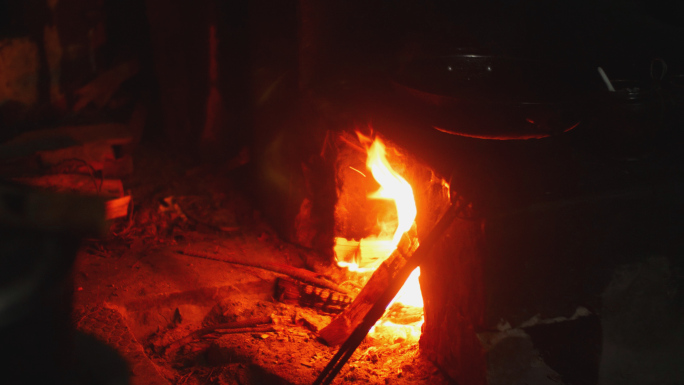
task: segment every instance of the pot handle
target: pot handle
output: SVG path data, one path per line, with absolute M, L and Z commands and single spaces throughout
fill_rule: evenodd
M 650 69 L 650 75 L 653 80 L 659 80 L 657 81 L 663 80 L 667 72 L 668 67 L 666 63 L 663 59 L 659 58 L 655 58 L 651 60 Z

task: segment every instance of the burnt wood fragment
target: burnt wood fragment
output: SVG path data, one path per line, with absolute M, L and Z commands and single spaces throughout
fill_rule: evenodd
M 276 282 L 276 299 L 281 302 L 296 304 L 300 306 L 313 308 L 323 312 L 337 314 L 341 312 L 352 302 L 352 298 L 344 294 L 338 293 L 325 288 L 318 287 L 300 282 L 284 277 L 279 277 Z

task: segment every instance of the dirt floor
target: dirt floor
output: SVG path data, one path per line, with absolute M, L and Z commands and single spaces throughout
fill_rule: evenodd
M 132 384 L 311 384 L 337 350 L 318 341 L 316 331 L 328 324 L 333 316 L 309 308 L 277 302 L 274 298 L 274 286 L 279 274 L 258 268 L 220 262 L 226 257 L 306 268 L 312 268 L 310 252 L 281 241 L 237 188 L 239 170 L 184 165 L 182 161 L 161 151 L 147 149 L 136 155 L 135 173 L 123 183 L 133 196 L 132 215 L 112 223 L 110 236 L 105 240 L 86 240 L 78 255 L 74 271 L 75 294 L 73 319 L 77 329 L 114 348 L 128 362 Z M 420 355 L 417 343 L 372 341 L 367 337 L 333 383 L 402 384 L 448 384 L 441 373 Z M 238 333 L 228 334 L 229 329 L 220 329 L 192 337 L 190 333 L 222 323 L 264 318 L 272 322 L 267 325 L 252 323 Z M 214 256 L 214 260 L 185 255 L 178 252 L 186 249 L 199 250 Z

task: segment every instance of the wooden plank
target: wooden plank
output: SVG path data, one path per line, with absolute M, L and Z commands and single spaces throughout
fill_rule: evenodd
M 55 150 L 43 151 L 38 152 L 42 164 L 48 166 L 54 166 L 62 164 L 66 161 L 73 160 L 81 161 L 85 163 L 95 170 L 103 170 L 105 161 L 114 160 L 115 156 L 111 145 L 105 141 L 98 141 L 96 142 L 86 143 L 82 145 Z
M 128 215 L 128 209 L 130 205 L 131 197 L 130 195 L 119 198 L 106 201 L 105 205 L 106 219 L 110 220 L 115 218 L 124 217 Z
M 39 187 L 58 192 L 67 192 L 94 195 L 111 198 L 119 198 L 124 196 L 124 189 L 121 180 L 115 179 L 103 179 L 95 178 L 89 175 L 69 174 L 55 174 L 36 177 L 15 178 L 14 180 L 31 186 Z
M 37 138 L 31 141 L 23 141 L 15 142 L 11 141 L 0 145 L 0 159 L 8 159 L 19 158 L 32 155 L 39 151 L 59 149 L 76 145 L 79 143 L 72 138 L 64 136 L 56 136 L 58 137 Z
M 68 138 L 72 139 L 75 143 L 86 143 L 102 141 L 106 141 L 110 144 L 127 144 L 131 142 L 132 136 L 127 125 L 118 123 L 103 123 L 105 124 L 64 126 L 27 132 L 19 135 L 6 143 L 25 143 L 45 139 Z
M 98 142 L 110 145 L 123 145 L 130 144 L 133 139 L 128 126 L 124 124 L 112 123 L 105 124 L 70 126 L 58 127 L 27 132 L 20 135 L 0 145 L 0 159 L 9 159 L 22 157 L 31 155 L 41 151 L 50 151 L 72 147 L 81 145 L 85 143 L 93 143 Z

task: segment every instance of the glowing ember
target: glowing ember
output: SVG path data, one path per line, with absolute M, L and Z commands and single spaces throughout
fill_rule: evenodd
M 362 273 L 375 270 L 396 248 L 404 233 L 410 230 L 413 225 L 417 212 L 413 191 L 409 183 L 391 167 L 386 157 L 386 149 L 384 144 L 378 137 L 372 140 L 357 133 L 362 142 L 368 143 L 366 167 L 380 186 L 378 190 L 368 195 L 368 199 L 392 200 L 396 209 L 396 221 L 379 222 L 380 233 L 357 241 L 344 239 L 340 237 L 336 238 L 335 251 L 339 266 L 347 268 L 351 271 Z M 389 338 L 416 341 L 419 337 L 423 319 L 422 309 L 423 302 L 418 279 L 420 272 L 418 267 L 408 279 L 405 284 L 389 306 L 384 316 L 373 328 L 370 335 L 375 338 Z M 363 170 L 352 169 L 365 177 Z

